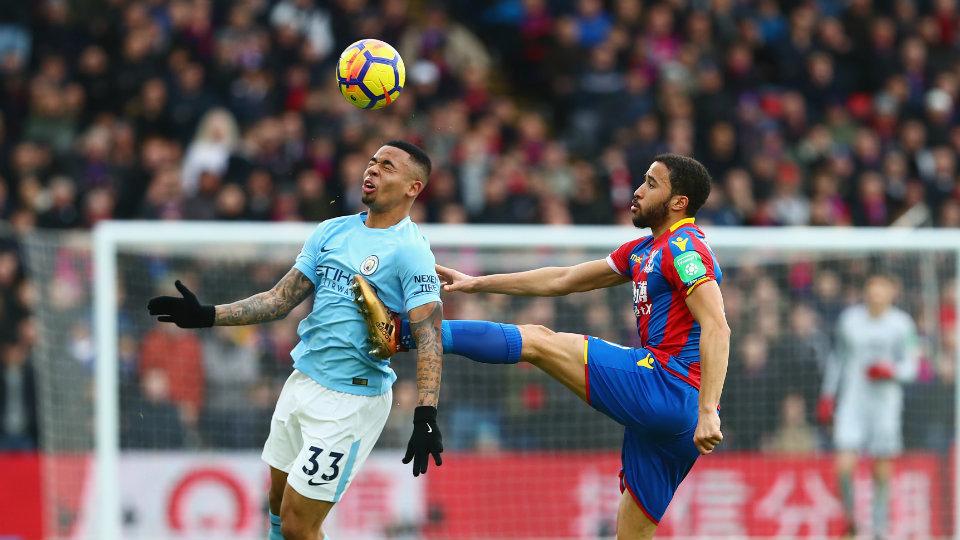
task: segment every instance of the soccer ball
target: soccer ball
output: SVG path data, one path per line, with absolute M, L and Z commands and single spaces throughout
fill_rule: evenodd
M 388 105 L 398 99 L 405 82 L 405 66 L 398 52 L 391 45 L 376 39 L 363 39 L 348 46 L 340 56 L 337 66 L 337 79 L 340 92 L 349 103 L 361 109 L 379 109 Z

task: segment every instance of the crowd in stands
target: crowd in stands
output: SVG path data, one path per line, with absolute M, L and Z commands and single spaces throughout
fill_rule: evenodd
M 360 210 L 358 181 L 366 161 L 385 139 L 403 138 L 424 146 L 434 161 L 434 174 L 413 218 L 421 222 L 596 224 L 627 223 L 630 196 L 655 154 L 666 151 L 694 155 L 706 164 L 717 182 L 698 222 L 721 225 L 960 226 L 960 114 L 960 9 L 953 0 L 672 0 L 525 0 L 424 2 L 413 0 L 45 0 L 9 3 L 0 15 L 0 218 L 17 236 L 41 229 L 84 230 L 102 219 L 316 221 Z M 745 310 L 735 345 L 728 392 L 734 402 L 739 384 L 750 401 L 728 404 L 732 448 L 774 448 L 791 438 L 822 445 L 810 425 L 811 397 L 839 307 L 853 300 L 846 282 L 856 271 L 804 267 L 773 278 L 742 271 L 724 289 L 728 304 L 779 305 L 776 317 Z M 293 328 L 283 324 L 242 333 L 207 332 L 188 337 L 178 330 L 132 325 L 120 347 L 128 362 L 127 396 L 184 435 L 177 444 L 256 446 L 257 432 L 245 440 L 213 441 L 203 425 L 234 422 L 250 433 L 269 413 Z M 87 274 L 53 290 L 29 278 L 21 245 L 6 240 L 0 247 L 1 446 L 36 444 L 32 352 L 37 342 L 35 312 L 38 298 L 89 306 Z M 513 397 L 492 407 L 483 395 L 459 413 L 481 429 L 462 435 L 463 445 L 537 447 L 528 429 L 506 434 L 499 409 L 538 422 L 585 413 L 535 372 L 481 371 L 465 376 L 508 385 Z M 407 65 L 407 86 L 397 103 L 379 112 L 358 111 L 339 96 L 332 70 L 340 50 L 359 37 L 378 37 L 396 45 Z M 478 313 L 526 322 L 568 323 L 547 302 L 473 299 L 450 308 L 462 317 Z M 612 310 L 584 305 L 576 328 L 628 343 L 635 339 L 627 299 L 611 296 Z M 187 387 L 170 380 L 162 358 L 171 346 L 183 347 L 182 361 L 202 364 L 207 377 Z M 951 343 L 929 343 L 924 384 L 948 384 L 954 362 L 941 359 Z M 92 354 L 88 313 L 79 315 L 66 350 L 85 363 Z M 770 424 L 738 429 L 734 417 L 758 399 Z M 754 382 L 770 378 L 796 385 L 784 400 Z M 928 333 L 953 326 L 951 303 L 938 322 L 925 320 Z M 149 446 L 158 443 L 132 426 L 129 442 Z M 250 283 L 262 286 L 278 276 L 267 266 Z M 242 359 L 243 369 L 216 363 L 222 354 Z M 923 432 L 923 445 L 945 445 L 944 436 Z M 252 382 L 244 395 L 230 395 L 240 379 Z M 410 388 L 402 383 L 396 393 L 409 401 Z M 950 396 L 946 389 L 913 394 Z M 816 280 L 795 281 L 816 271 Z

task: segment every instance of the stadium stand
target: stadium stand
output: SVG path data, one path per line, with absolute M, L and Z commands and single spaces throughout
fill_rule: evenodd
M 957 156 L 960 152 L 960 12 L 953 1 L 682 0 L 660 3 L 625 0 L 443 2 L 340 0 L 154 0 L 150 1 L 46 0 L 9 3 L 0 18 L 0 219 L 10 225 L 0 244 L 0 348 L 4 376 L 23 406 L 0 393 L 0 448 L 25 448 L 37 443 L 29 352 L 36 338 L 31 312 L 40 286 L 27 276 L 15 234 L 39 228 L 88 229 L 101 219 L 315 221 L 359 210 L 359 194 L 352 184 L 383 139 L 406 138 L 426 147 L 436 171 L 415 217 L 419 222 L 587 224 L 628 223 L 629 198 L 654 154 L 666 151 L 697 155 L 715 176 L 715 188 L 699 221 L 707 225 L 818 225 L 960 227 Z M 764 275 L 736 272 L 723 284 L 728 313 L 736 332 L 725 417 L 732 449 L 823 448 L 829 438 L 813 421 L 823 355 L 829 350 L 836 316 L 866 272 L 861 266 L 830 266 L 811 284 L 811 268 L 799 264 Z M 178 335 L 181 362 L 203 363 L 205 377 L 190 388 L 171 388 L 164 364 L 150 353 L 170 346 L 159 325 L 147 335 L 121 334 L 124 403 L 140 403 L 158 425 L 183 435 L 160 442 L 177 446 L 256 447 L 287 368 L 298 315 L 238 336 L 211 333 L 187 343 Z M 580 413 L 582 407 L 529 372 L 463 372 L 463 378 L 494 377 L 508 390 L 501 395 L 460 400 L 459 423 L 474 428 L 447 435 L 451 449 L 537 448 L 539 443 L 523 425 Z M 337 96 L 333 74 L 337 51 L 359 37 L 376 36 L 398 45 L 408 67 L 408 85 L 398 103 L 376 114 L 359 113 Z M 591 302 L 588 295 L 572 299 L 562 325 L 538 301 L 473 298 L 451 301 L 449 317 L 467 317 L 478 310 L 502 319 L 601 333 L 635 344 L 633 322 L 622 302 Z M 945 450 L 951 443 L 953 366 L 946 342 L 928 346 L 919 380 L 908 392 L 907 412 L 938 410 L 944 415 L 904 419 L 909 447 Z M 89 303 L 89 268 L 57 267 L 53 309 L 67 313 Z M 88 314 L 79 314 L 64 351 L 83 366 L 93 360 Z M 241 373 L 215 364 L 216 352 L 242 347 L 255 357 Z M 272 283 L 286 268 L 263 265 L 250 269 L 250 283 L 238 295 Z M 738 412 L 759 403 L 779 412 L 766 423 L 737 424 Z M 380 444 L 402 447 L 409 420 L 397 415 Z M 400 377 L 397 402 L 412 415 L 411 378 Z M 939 327 L 954 328 L 956 309 L 945 290 Z M 123 432 L 126 447 L 155 447 L 149 433 Z M 570 447 L 610 446 L 614 441 L 571 435 Z M 747 299 L 787 309 L 757 312 L 746 308 Z M 247 427 L 205 429 L 228 418 Z M 450 378 L 451 395 L 469 381 Z M 242 403 L 224 389 L 245 388 Z

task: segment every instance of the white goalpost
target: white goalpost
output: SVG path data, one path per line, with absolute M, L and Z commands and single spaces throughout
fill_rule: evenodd
M 853 301 L 861 277 L 876 269 L 896 275 L 903 281 L 901 298 L 927 334 L 926 354 L 931 365 L 952 361 L 954 394 L 949 403 L 908 400 L 908 407 L 955 419 L 946 436 L 952 437 L 954 457 L 960 457 L 960 381 L 960 337 L 949 338 L 938 314 L 950 300 L 960 309 L 960 231 L 844 228 L 704 228 L 733 289 L 729 306 L 735 338 L 748 338 L 731 352 L 731 369 L 746 358 L 764 356 L 766 377 L 803 398 L 801 407 L 812 408 L 806 389 L 790 386 L 789 374 L 776 370 L 777 353 L 799 354 L 799 343 L 788 339 L 788 329 L 799 305 L 809 306 L 818 319 L 819 333 L 827 335 L 838 304 Z M 101 222 L 94 231 L 92 244 L 95 363 L 93 367 L 93 476 L 95 511 L 81 529 L 97 540 L 151 537 L 125 535 L 123 459 L 124 411 L 121 404 L 122 336 L 140 335 L 147 330 L 123 331 L 120 324 L 148 325 L 121 321 L 124 302 L 143 306 L 157 284 L 145 285 L 143 276 L 171 278 L 184 268 L 208 284 L 197 296 L 210 303 L 236 299 L 223 297 L 261 280 L 255 264 L 260 258 L 278 268 L 290 263 L 315 224 Z M 432 482 L 450 482 L 460 461 L 506 452 L 530 452 L 544 463 L 567 463 L 565 454 L 617 456 L 617 437 L 596 444 L 586 438 L 567 447 L 561 432 L 576 432 L 594 415 L 565 420 L 548 416 L 553 407 L 589 410 L 542 383 L 538 376 L 504 382 L 506 388 L 518 387 L 515 400 L 492 405 L 497 417 L 492 421 L 484 407 L 491 391 L 469 373 L 461 383 L 457 371 L 474 367 L 449 359 L 444 371 L 461 390 L 445 392 L 442 407 L 472 400 L 480 405 L 456 409 L 472 430 L 441 468 L 426 477 Z M 602 256 L 642 232 L 628 227 L 460 226 L 422 225 L 440 263 L 473 271 L 511 271 L 547 264 L 567 264 Z M 788 408 L 780 395 L 773 395 L 770 409 L 758 409 L 755 420 L 729 417 L 734 456 L 748 464 L 719 471 L 710 465 L 713 455 L 700 461 L 691 476 L 725 475 L 746 485 L 741 520 L 728 526 L 732 537 L 760 530 L 789 535 L 790 527 L 745 507 L 768 501 L 788 470 L 796 472 L 791 481 L 802 483 L 810 471 L 827 471 L 829 431 L 798 419 L 795 432 L 816 435 L 819 446 L 809 464 L 805 455 L 777 455 L 779 433 L 793 429 Z M 939 469 L 951 459 L 939 444 L 937 425 L 911 426 L 916 432 L 914 450 L 908 449 L 894 491 L 921 490 L 930 502 L 927 514 L 894 495 L 894 518 L 906 532 L 922 530 L 960 539 L 960 526 L 948 529 L 950 521 L 960 516 L 960 484 Z M 564 330 L 582 325 L 612 342 L 628 335 L 630 295 L 590 295 L 591 304 L 511 304 L 497 300 L 477 305 L 456 299 L 450 303 L 460 314 L 489 316 L 546 317 Z M 458 522 L 457 504 L 472 504 L 465 491 L 510 488 L 495 484 L 480 485 L 464 475 L 462 482 L 471 488 L 452 492 L 438 519 L 435 508 L 411 510 L 413 515 L 439 523 L 454 538 L 472 524 Z M 595 521 L 571 538 L 603 537 L 602 519 L 612 518 L 608 505 L 597 507 Z M 668 512 L 707 516 L 694 497 L 678 496 Z M 504 519 L 503 529 L 478 531 L 484 537 L 519 538 L 524 525 Z M 698 531 L 673 522 L 665 525 L 665 535 L 696 536 Z M 599 466 L 602 492 L 616 492 L 615 480 L 607 476 L 607 465 Z M 816 523 L 798 525 L 794 535 L 813 534 Z M 211 442 L 188 443 L 183 446 L 210 452 Z M 840 292 L 831 297 L 826 281 L 839 281 Z M 213 274 L 231 282 L 212 294 L 206 291 L 219 287 Z M 445 490 L 447 486 L 423 483 L 414 489 Z M 824 515 L 835 521 L 836 508 L 823 507 Z M 936 372 L 921 384 L 940 384 Z M 691 477 L 692 491 L 708 489 Z M 441 426 L 452 424 L 452 417 L 441 414 Z M 482 376 L 502 377 L 502 371 L 487 371 Z M 735 399 L 730 383 L 723 399 Z M 216 529 L 216 519 L 208 516 L 206 524 Z M 763 318 L 775 315 L 779 328 Z M 907 392 L 925 393 L 923 385 Z M 451 427 L 451 444 L 459 445 Z M 727 463 L 720 452 L 715 463 Z M 821 483 L 833 482 L 824 472 Z M 163 271 L 148 269 L 159 263 Z M 763 473 L 753 478 L 751 468 Z

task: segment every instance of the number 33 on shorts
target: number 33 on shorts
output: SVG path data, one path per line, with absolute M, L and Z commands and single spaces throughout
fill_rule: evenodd
M 323 449 L 311 445 L 308 450 L 312 453 L 307 456 L 307 464 L 302 467 L 302 471 L 309 477 L 307 484 L 311 486 L 320 486 L 336 480 L 340 473 L 340 462 L 345 455 L 339 452 L 331 451 L 327 454 L 330 460 L 325 473 L 320 475 L 321 482 L 317 482 L 315 476 L 321 469 L 320 460 L 323 453 Z
M 305 497 L 315 500 L 338 502 L 347 488 L 356 472 L 356 466 L 363 462 L 373 444 L 365 445 L 361 439 L 339 438 L 335 442 L 325 441 L 321 438 L 305 441 L 296 457 L 290 465 L 287 479 L 289 486 Z

